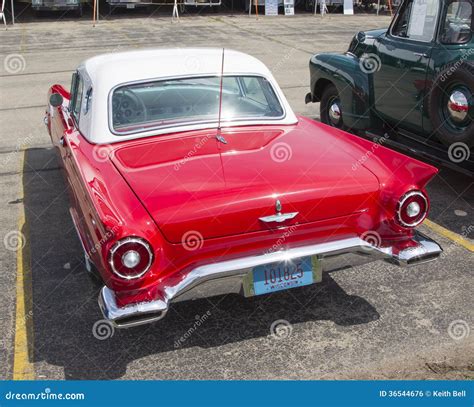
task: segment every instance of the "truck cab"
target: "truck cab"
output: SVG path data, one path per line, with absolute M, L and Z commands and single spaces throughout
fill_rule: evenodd
M 320 119 L 326 124 L 358 133 L 393 134 L 392 138 L 423 150 L 425 154 L 449 160 L 449 150 L 455 143 L 457 148 L 462 144 L 467 161 L 474 158 L 471 154 L 474 143 L 474 52 L 472 0 L 405 0 L 398 10 L 389 28 L 356 33 L 345 54 L 315 54 L 310 61 L 310 91 L 306 97 L 306 102 L 320 102 Z

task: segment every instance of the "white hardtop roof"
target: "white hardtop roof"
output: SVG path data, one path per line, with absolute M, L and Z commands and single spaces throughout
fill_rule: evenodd
M 148 49 L 100 55 L 89 59 L 84 62 L 84 67 L 91 79 L 93 86 L 97 83 L 110 89 L 118 85 L 131 82 L 170 77 L 197 75 L 220 75 L 222 67 L 222 48 L 172 48 L 170 49 Z M 241 52 L 224 49 L 224 74 L 234 73 L 251 74 L 258 74 L 266 76 L 270 73 L 266 66 L 256 58 Z
M 84 95 L 88 88 L 92 88 L 92 102 L 90 111 L 80 115 L 79 127 L 82 134 L 92 143 L 105 144 L 154 135 L 205 128 L 216 128 L 218 123 L 212 124 L 183 125 L 172 128 L 151 130 L 132 135 L 117 135 L 112 132 L 109 126 L 109 119 L 108 102 L 112 89 L 120 85 L 135 82 L 151 81 L 174 77 L 184 77 L 204 75 L 220 75 L 222 67 L 222 48 L 172 48 L 168 49 L 148 49 L 99 55 L 86 60 L 77 69 L 83 79 L 85 88 Z M 225 49 L 224 54 L 224 75 L 234 74 L 239 75 L 257 75 L 265 77 L 272 85 L 285 111 L 285 116 L 278 120 L 247 121 L 223 122 L 224 126 L 256 124 L 297 124 L 297 119 L 281 90 L 269 70 L 261 61 L 247 54 L 233 50 Z M 84 113 L 85 101 L 83 97 L 82 113 Z

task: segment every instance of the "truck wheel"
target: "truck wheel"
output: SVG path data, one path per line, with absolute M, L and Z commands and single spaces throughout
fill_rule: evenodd
M 331 84 L 327 86 L 324 90 L 321 98 L 320 107 L 320 117 L 322 122 L 333 127 L 341 129 L 345 129 L 345 126 L 343 124 L 342 111 L 342 107 L 338 92 L 335 86 Z
M 474 147 L 474 66 L 462 61 L 447 66 L 436 78 L 428 98 L 428 113 L 432 121 L 435 133 L 440 141 L 444 144 L 448 146 L 456 142 L 460 142 L 464 143 L 469 147 Z

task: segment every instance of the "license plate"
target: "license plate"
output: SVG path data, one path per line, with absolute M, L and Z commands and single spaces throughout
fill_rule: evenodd
M 312 284 L 322 281 L 322 269 L 320 260 L 315 256 L 309 256 L 278 263 L 273 263 L 255 267 L 248 272 L 244 280 L 244 294 L 246 297 L 266 294 L 273 292 L 280 291 Z

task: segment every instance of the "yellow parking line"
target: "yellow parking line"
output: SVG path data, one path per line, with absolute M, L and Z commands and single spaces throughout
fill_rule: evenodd
M 472 252 L 474 252 L 474 244 L 467 239 L 458 234 L 447 229 L 428 219 L 426 219 L 423 224 L 435 232 L 451 240 L 467 249 Z
M 30 255 L 28 242 L 26 238 L 29 236 L 25 219 L 24 202 L 20 210 L 20 214 L 18 224 L 18 230 L 25 236 L 24 247 L 22 243 L 17 250 L 17 271 L 16 294 L 16 309 L 15 332 L 13 370 L 13 380 L 35 380 L 33 361 L 33 336 L 32 285 Z M 26 150 L 21 157 L 20 170 L 23 172 Z M 23 177 L 21 183 L 22 192 L 24 197 Z

